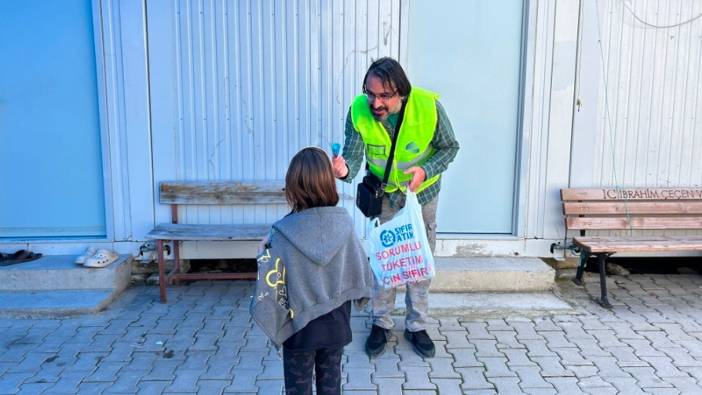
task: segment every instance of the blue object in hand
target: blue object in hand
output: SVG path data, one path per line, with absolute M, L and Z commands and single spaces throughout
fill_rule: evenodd
M 331 146 L 332 151 L 332 155 L 335 157 L 339 155 L 341 146 L 340 145 L 339 143 L 332 143 Z

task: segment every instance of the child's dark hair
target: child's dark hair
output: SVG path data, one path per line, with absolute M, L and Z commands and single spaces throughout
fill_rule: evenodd
M 335 206 L 339 199 L 330 159 L 321 148 L 313 147 L 307 147 L 298 152 L 292 159 L 288 168 L 285 180 L 285 191 L 286 199 L 294 212 L 298 212 L 309 208 L 327 206 Z

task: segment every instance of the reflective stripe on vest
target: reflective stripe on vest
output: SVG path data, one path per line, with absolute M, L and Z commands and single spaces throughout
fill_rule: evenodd
M 430 158 L 434 151 L 430 144 L 435 132 L 437 120 L 436 100 L 440 97 L 436 93 L 419 88 L 413 87 L 409 95 L 395 151 L 395 156 L 385 192 L 393 192 L 399 189 L 403 191 L 411 180 L 411 175 L 405 175 L 404 171 L 414 166 L 420 166 Z M 369 170 L 382 181 L 392 143 L 388 133 L 381 123 L 373 117 L 366 95 L 359 95 L 354 100 L 351 107 L 352 120 L 355 130 L 359 132 L 364 142 Z M 416 192 L 420 192 L 440 179 L 440 175 L 436 175 L 422 182 Z

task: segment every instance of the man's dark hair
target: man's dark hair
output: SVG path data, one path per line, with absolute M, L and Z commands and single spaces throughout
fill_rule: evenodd
M 382 81 L 383 85 L 389 85 L 394 87 L 400 96 L 407 97 L 411 90 L 411 85 L 401 65 L 396 60 L 389 57 L 384 57 L 379 59 L 378 59 L 371 64 L 363 80 L 362 92 L 366 92 L 366 82 L 369 76 L 373 75 L 377 77 Z

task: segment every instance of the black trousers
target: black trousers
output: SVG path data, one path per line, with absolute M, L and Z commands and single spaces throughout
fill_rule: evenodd
M 338 348 L 325 348 L 309 351 L 301 351 L 291 350 L 284 348 L 283 352 L 284 374 L 286 393 L 288 395 L 297 395 L 299 394 L 310 395 L 312 394 L 313 371 L 316 377 L 316 387 L 318 395 L 341 395 L 341 360 L 343 352 L 343 347 Z

